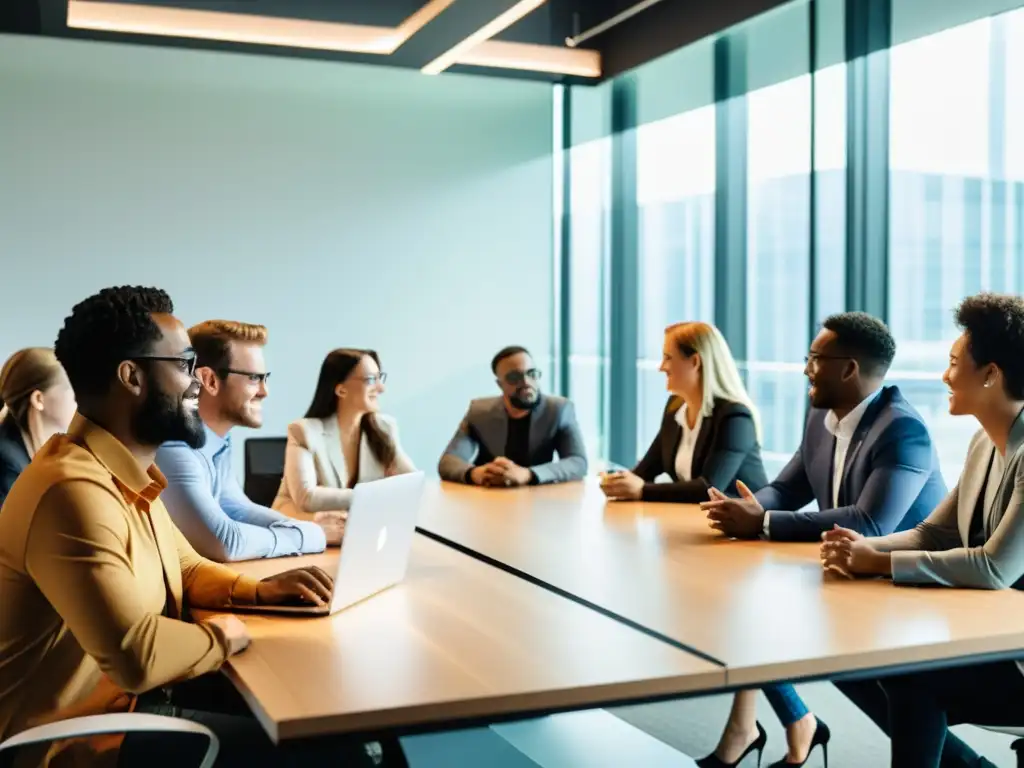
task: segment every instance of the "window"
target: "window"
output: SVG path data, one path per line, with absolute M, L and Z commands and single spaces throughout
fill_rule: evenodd
M 761 412 L 763 432 L 762 447 L 769 478 L 778 472 L 799 445 L 807 402 L 803 360 L 809 344 L 810 214 L 811 113 L 810 74 L 752 92 L 748 96 L 747 361 L 745 366 L 749 393 Z
M 815 276 L 815 322 L 819 322 L 829 315 L 844 311 L 846 304 L 846 172 L 847 68 L 844 63 L 818 71 L 814 76 L 815 96 L 814 100 L 815 164 L 817 206 Z
M 982 290 L 1021 293 L 1024 284 L 1024 9 L 966 24 L 894 47 L 891 52 L 889 321 L 899 347 L 889 382 L 898 384 L 929 424 L 948 486 L 956 483 L 971 435 L 979 428 L 974 419 L 949 417 L 946 388 L 941 381 L 951 342 L 957 335 L 952 312 L 961 298 Z
M 640 308 L 637 369 L 638 389 L 637 449 L 643 453 L 658 432 L 667 396 L 663 374 L 658 371 L 661 362 L 664 330 L 670 323 L 693 320 L 713 322 L 715 199 L 715 106 L 711 105 L 637 128 L 637 196 L 639 211 L 639 260 Z
M 573 400 L 578 421 L 591 459 L 607 457 L 608 453 L 605 408 L 609 359 L 607 324 L 608 290 L 608 231 L 610 203 L 611 138 L 604 137 L 576 146 L 569 151 L 570 173 L 570 239 L 571 243 L 569 293 L 570 350 L 569 359 L 569 397 Z

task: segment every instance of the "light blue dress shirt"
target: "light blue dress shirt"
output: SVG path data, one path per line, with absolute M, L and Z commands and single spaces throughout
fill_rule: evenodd
M 233 471 L 230 436 L 221 437 L 205 426 L 206 444 L 198 450 L 176 441 L 163 444 L 157 452 L 156 462 L 169 483 L 161 497 L 172 519 L 199 554 L 211 560 L 222 562 L 322 552 L 326 546 L 325 532 L 318 524 L 294 519 L 252 502 L 246 497 Z

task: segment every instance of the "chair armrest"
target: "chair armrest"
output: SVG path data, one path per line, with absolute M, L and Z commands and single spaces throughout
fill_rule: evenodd
M 160 732 L 204 735 L 208 739 L 209 745 L 199 768 L 212 768 L 219 751 L 219 739 L 210 729 L 193 721 L 160 715 L 128 713 L 115 713 L 72 718 L 31 728 L 19 733 L 0 744 L 0 753 L 29 745 L 92 735 L 135 732 Z

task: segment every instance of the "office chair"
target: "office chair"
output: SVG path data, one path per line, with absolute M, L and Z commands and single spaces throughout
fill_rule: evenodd
M 275 499 L 283 477 L 285 452 L 287 441 L 286 437 L 269 437 L 267 438 L 247 438 L 244 445 L 244 491 L 247 497 L 254 502 L 263 506 L 270 507 Z
M 211 730 L 200 724 L 187 720 L 159 715 L 128 713 L 113 713 L 72 718 L 28 729 L 19 733 L 0 744 L 0 757 L 0 768 L 12 765 L 14 749 L 30 745 L 86 736 L 117 733 L 144 732 L 191 733 L 205 736 L 209 743 L 199 768 L 212 768 L 219 751 L 219 740 Z
M 1020 737 L 1015 740 L 1011 745 L 1011 749 L 1015 752 L 1017 761 L 1018 768 L 1024 768 L 1024 727 L 1006 726 L 979 726 L 986 730 L 997 733 Z

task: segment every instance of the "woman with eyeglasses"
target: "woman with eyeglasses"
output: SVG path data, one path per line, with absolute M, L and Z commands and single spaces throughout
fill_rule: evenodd
M 305 417 L 289 425 L 284 476 L 272 509 L 297 518 L 313 516 L 320 520 L 348 510 L 355 484 L 413 471 L 415 467 L 399 445 L 397 426 L 393 418 L 378 413 L 378 398 L 385 390 L 386 374 L 380 370 L 380 360 L 375 350 L 337 349 L 328 354 L 323 362 L 313 399 Z
M 29 463 L 33 455 L 54 434 L 66 431 L 76 410 L 76 398 L 63 368 L 51 348 L 27 348 L 17 352 L 9 358 L 0 370 L 0 470 L 0 505 L 2 505 L 14 482 Z
M 756 409 L 745 389 L 728 345 L 717 328 L 701 321 L 674 324 L 666 329 L 661 370 L 666 376 L 666 387 L 670 394 L 663 416 L 661 427 L 646 454 L 633 471 L 621 471 L 602 476 L 602 490 L 611 499 L 690 503 L 708 501 L 710 493 L 723 492 L 737 495 L 743 487 L 756 492 L 768 483 L 760 452 L 760 430 Z M 668 475 L 670 482 L 655 482 L 660 475 Z

